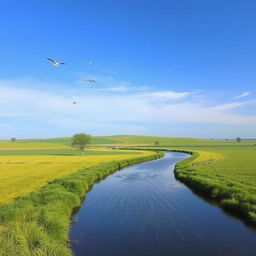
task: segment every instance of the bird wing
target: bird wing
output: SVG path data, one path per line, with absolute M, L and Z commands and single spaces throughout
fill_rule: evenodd
M 47 58 L 48 60 L 54 63 L 56 63 L 56 61 L 55 60 L 51 58 Z
M 58 64 L 65 64 L 67 63 L 61 62 Z

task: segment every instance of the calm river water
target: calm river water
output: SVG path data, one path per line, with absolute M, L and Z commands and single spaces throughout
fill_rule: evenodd
M 186 153 L 168 152 L 164 158 L 128 167 L 113 174 L 94 186 L 92 190 L 88 193 L 84 202 L 76 215 L 78 221 L 71 229 L 72 248 L 76 256 L 207 256 L 256 256 L 256 233 L 248 228 L 239 220 L 226 215 L 221 209 L 206 202 L 191 192 L 187 187 L 176 180 L 173 173 L 175 163 L 187 157 Z

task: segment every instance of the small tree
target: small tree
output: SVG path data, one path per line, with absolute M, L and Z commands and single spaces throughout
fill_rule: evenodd
M 242 137 L 238 137 L 237 136 L 236 141 L 240 143 L 242 139 L 240 138 Z
M 87 144 L 88 145 L 90 143 L 91 139 L 91 135 L 83 133 L 79 133 L 75 134 L 72 138 L 72 144 L 70 144 L 74 147 L 76 147 L 80 149 L 82 154 L 84 154 L 84 150 Z
M 11 139 L 12 142 L 15 142 L 16 140 L 15 136 L 14 138 L 13 136 Z
M 159 141 L 155 141 L 155 145 L 158 146 L 159 145 Z

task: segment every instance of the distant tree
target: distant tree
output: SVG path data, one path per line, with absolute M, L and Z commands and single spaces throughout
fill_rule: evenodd
M 155 145 L 158 146 L 159 145 L 159 141 L 155 141 Z
M 236 141 L 240 143 L 242 139 L 240 138 L 242 137 L 238 137 L 237 136 Z
M 86 146 L 90 143 L 91 139 L 91 135 L 83 133 L 79 133 L 75 134 L 72 138 L 72 144 L 70 144 L 74 147 L 76 147 L 80 149 L 82 154 L 84 154 L 84 150 Z
M 16 140 L 15 136 L 14 138 L 13 136 L 11 139 L 12 142 L 15 142 Z

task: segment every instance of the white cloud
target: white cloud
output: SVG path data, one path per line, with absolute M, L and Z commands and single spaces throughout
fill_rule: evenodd
M 238 99 L 246 97 L 250 95 L 251 95 L 251 93 L 246 91 L 242 93 L 241 94 L 234 97 L 234 99 Z
M 40 89 L 22 89 L 27 85 L 22 82 L 5 81 L 4 83 L 0 81 L 0 117 L 12 117 L 12 120 L 16 118 L 27 120 L 33 120 L 56 125 L 58 127 L 65 128 L 88 127 L 92 130 L 99 129 L 110 131 L 118 127 L 123 131 L 127 132 L 134 130 L 143 132 L 148 128 L 137 123 L 160 123 L 164 124 L 181 123 L 202 123 L 221 124 L 244 125 L 256 125 L 256 113 L 248 115 L 241 114 L 236 110 L 242 107 L 249 107 L 255 105 L 255 100 L 225 104 L 206 105 L 205 100 L 200 101 L 200 98 L 195 101 L 193 97 L 198 95 L 194 92 L 156 91 L 147 92 L 131 91 L 119 94 L 108 91 L 108 93 L 92 90 L 85 93 L 83 89 L 79 88 L 70 90 L 65 85 L 63 90 L 56 90 L 52 91 Z M 39 88 L 39 84 L 41 88 L 49 88 L 49 84 L 42 87 L 40 83 L 34 81 L 29 84 L 33 84 L 34 88 Z M 77 100 L 81 103 L 78 105 L 72 105 L 73 100 Z M 19 88 L 15 87 L 19 84 Z
M 115 87 L 111 87 L 103 88 L 95 89 L 99 91 L 112 92 L 125 92 L 129 91 L 129 87 L 125 86 L 117 86 Z
M 246 105 L 250 105 L 256 103 L 256 100 L 252 100 L 248 101 L 240 102 L 235 102 L 224 104 L 219 105 L 212 107 L 212 109 L 217 110 L 227 110 L 236 108 Z
M 144 97 L 149 97 L 157 99 L 166 100 L 174 100 L 186 98 L 188 96 L 192 94 L 192 92 L 183 92 L 165 91 L 155 91 L 157 92 L 152 92 L 144 93 L 139 96 Z

